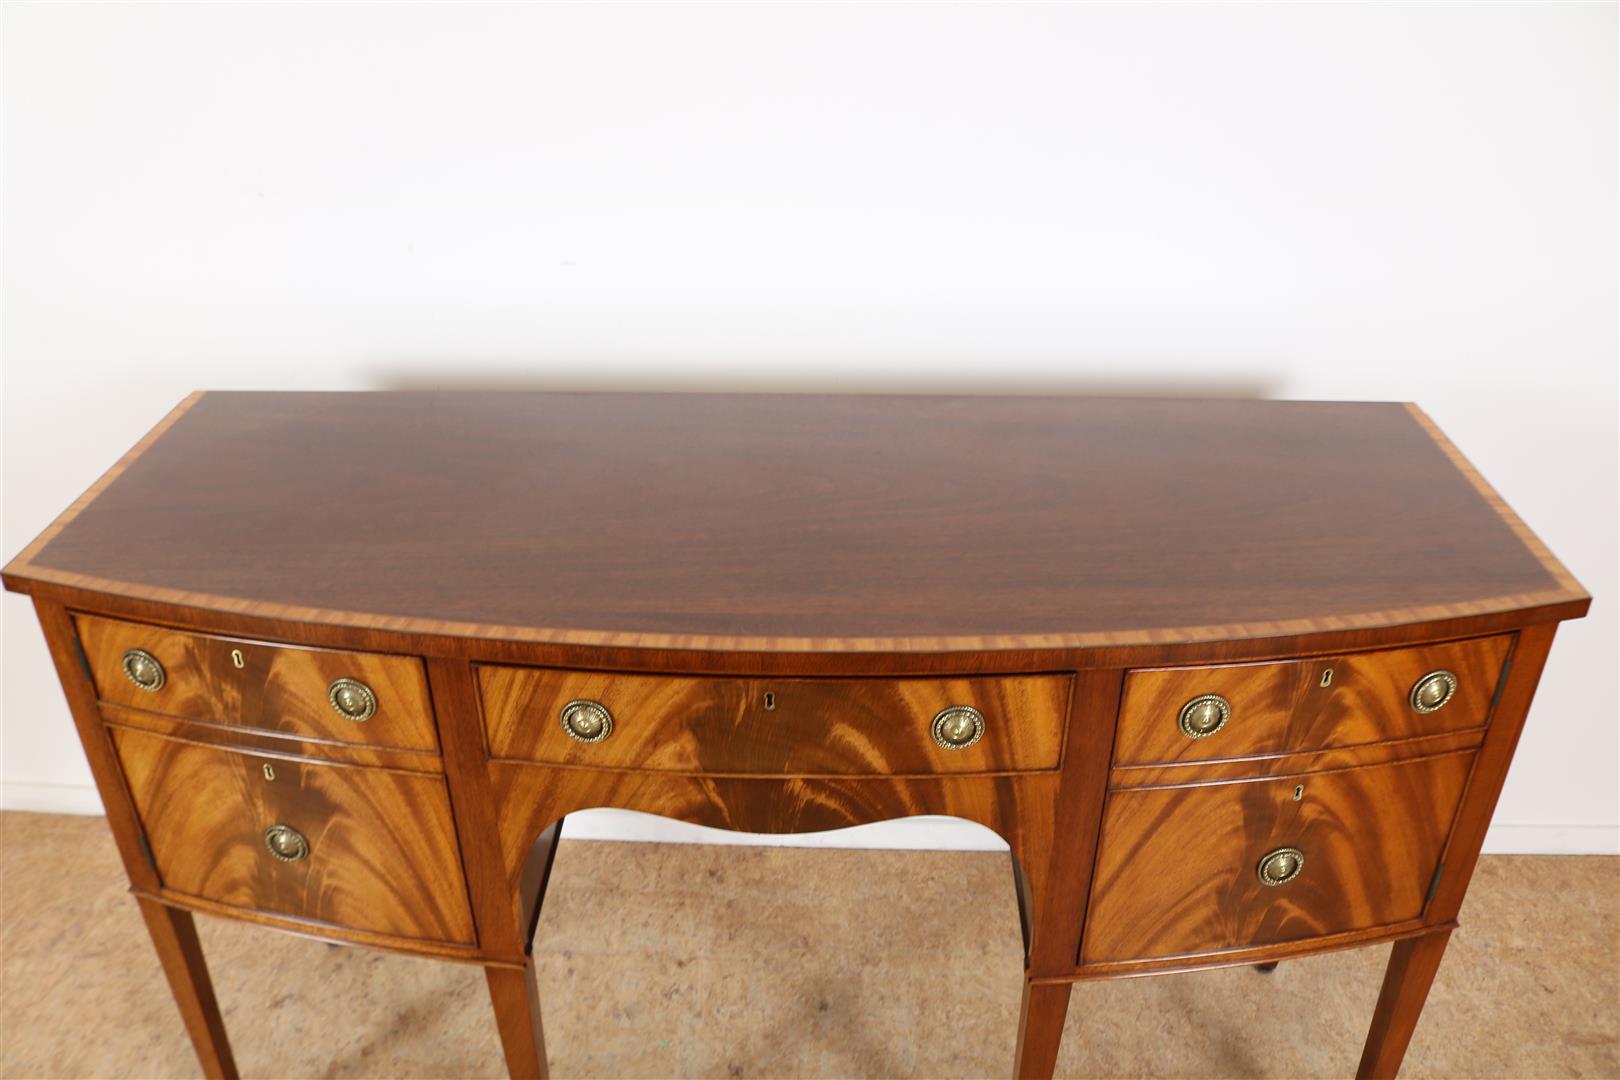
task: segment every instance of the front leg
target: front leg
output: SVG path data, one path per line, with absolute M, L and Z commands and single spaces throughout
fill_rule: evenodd
M 238 1074 L 191 913 L 140 895 L 137 899 L 161 964 L 204 1073 L 207 1077 L 234 1080 Z
M 1087 909 L 1098 834 L 1095 825 L 1102 815 L 1123 672 L 1109 671 L 1082 674 L 1071 704 L 1068 747 L 1049 817 L 1042 822 L 1025 818 L 1008 837 L 1018 873 L 1018 889 L 1026 936 L 1026 967 L 1014 1072 L 1018 1078 L 1051 1078 L 1055 1069 L 1072 986 L 1068 979 L 1077 967 L 1081 935 Z
M 1026 974 L 1017 1040 L 1015 1075 L 1019 1080 L 1049 1080 L 1054 1073 L 1072 987 L 1071 982 L 1033 983 Z
M 1397 1074 L 1452 932 L 1446 929 L 1394 943 L 1357 1074 L 1359 1079 L 1394 1078 Z
M 521 969 L 492 966 L 484 968 L 509 1074 L 512 1080 L 546 1080 L 548 1073 L 542 1022 L 533 961 L 532 957 L 526 959 Z

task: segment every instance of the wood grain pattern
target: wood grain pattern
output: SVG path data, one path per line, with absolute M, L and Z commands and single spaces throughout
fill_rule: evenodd
M 173 995 L 205 1076 L 217 1080 L 235 1080 L 238 1073 L 192 915 L 147 897 L 138 897 L 138 903 Z
M 1263 782 L 1111 792 L 1105 811 L 1091 906 L 1080 953 L 1084 962 L 1097 962 L 1195 954 L 1387 925 L 1420 916 L 1475 755 L 1465 752 L 1326 773 L 1299 774 Z M 1258 880 L 1256 869 L 1262 856 L 1285 845 L 1305 852 L 1301 875 L 1286 885 L 1267 887 Z M 1293 799 L 1298 785 L 1304 785 L 1303 798 Z
M 1486 739 L 1476 757 L 1463 802 L 1443 853 L 1445 867 L 1428 906 L 1428 919 L 1446 932 L 1396 947 L 1391 954 L 1357 1074 L 1363 1080 L 1395 1076 L 1417 1024 L 1478 859 L 1484 838 L 1556 631 L 1556 626 L 1531 626 L 1518 635 L 1511 657 L 1508 675 L 1493 713 Z
M 900 778 L 750 778 L 548 767 L 495 762 L 489 768 L 506 871 L 497 891 L 515 911 L 534 842 L 550 824 L 577 810 L 605 806 L 635 810 L 718 828 L 771 833 L 816 832 L 919 814 L 943 814 L 981 823 L 1006 839 L 1028 888 L 1031 961 L 1050 951 L 1046 939 L 1073 941 L 1079 930 L 1064 931 L 1064 922 L 1079 917 L 1076 908 L 1063 906 L 1065 880 L 1085 870 L 1057 856 L 1063 774 L 1049 772 Z M 511 1031 L 521 1063 L 530 1060 L 522 1045 L 522 1030 Z M 537 1010 L 530 1021 L 538 1045 L 541 1021 Z M 1021 1075 L 1040 1071 L 1037 1064 L 1022 1068 Z M 1015 900 L 1011 887 L 1005 902 Z
M 533 962 L 530 958 L 517 970 L 493 967 L 486 968 L 486 977 L 509 1076 L 513 1080 L 546 1080 L 549 1074 L 540 1015 L 539 997 Z
M 269 757 L 309 757 L 346 764 L 429 773 L 443 773 L 442 759 L 437 753 L 304 738 L 232 725 L 207 723 L 164 714 L 103 704 L 100 712 L 108 723 L 197 742 L 254 751 Z
M 1343 769 L 1471 749 L 1481 746 L 1485 728 L 1468 728 L 1414 738 L 1385 741 L 1318 751 L 1260 755 L 1209 761 L 1196 760 L 1164 764 L 1113 768 L 1109 775 L 1109 789 L 1167 787 L 1252 781 L 1293 774 Z
M 1037 983 L 1026 981 L 1021 1004 L 1015 1055 L 1015 1076 L 1020 1080 L 1037 1080 L 1051 1077 L 1055 1070 L 1063 1028 L 1072 991 L 1072 983 Z
M 102 702 L 208 722 L 234 725 L 330 741 L 435 751 L 437 742 L 424 672 L 419 659 L 305 648 L 185 632 L 79 614 L 74 621 Z M 360 723 L 338 714 L 328 702 L 328 686 L 338 678 L 353 678 L 369 686 L 378 699 L 375 715 Z M 121 658 L 132 648 L 151 653 L 164 668 L 166 682 L 156 691 L 144 691 L 123 674 Z M 242 656 L 243 666 L 237 669 L 231 653 Z
M 500 816 L 498 827 L 506 868 L 506 887 L 515 898 L 525 861 L 542 830 L 568 813 L 596 806 L 629 809 L 727 830 L 780 834 L 818 832 L 909 816 L 939 814 L 979 822 L 1008 840 L 1033 882 L 1035 895 L 1046 895 L 1059 776 L 1049 773 L 913 778 L 747 778 L 556 768 L 496 762 L 489 767 Z
M 1484 726 L 1512 636 L 1503 636 L 1417 648 L 1321 657 L 1280 663 L 1132 671 L 1127 677 L 1115 755 L 1116 764 L 1126 766 L 1242 757 L 1251 755 L 1307 751 L 1418 737 Z M 1231 718 L 1217 733 L 1201 739 L 1188 738 L 1177 726 L 1182 706 L 1202 694 L 1219 694 L 1231 704 Z M 1435 712 L 1421 714 L 1408 703 L 1411 689 L 1424 675 L 1437 670 L 1450 670 L 1460 681 L 1452 700 Z
M 1590 599 L 1525 543 L 1522 523 L 1488 499 L 1406 408 L 1374 404 L 1084 399 L 550 394 L 210 394 L 196 401 L 5 576 L 13 589 L 45 584 L 297 621 L 496 639 L 653 648 L 832 652 L 1066 648 L 1320 634 L 1516 611 L 1547 618 L 1581 615 Z
M 1445 951 L 1451 933 L 1450 928 L 1396 943 L 1393 947 L 1363 1053 L 1357 1071 L 1358 1080 L 1394 1080 L 1413 1034 L 1424 1003 Z
M 1354 948 L 1385 945 L 1423 935 L 1447 926 L 1421 917 L 1386 925 L 1262 945 L 1245 946 L 1202 953 L 1121 961 L 1086 963 L 1073 972 L 1061 977 L 1059 981 L 1091 981 L 1193 972 L 1226 967 L 1245 966 L 1284 961 Z
M 1467 796 L 1445 849 L 1446 872 L 1438 884 L 1429 914 L 1434 921 L 1455 921 L 1479 855 L 1557 629 L 1556 625 L 1529 627 L 1519 634 L 1510 660 L 1511 666 L 1468 783 Z
M 1027 972 L 1031 979 L 1072 970 L 1088 905 L 1102 810 L 1106 796 L 1109 760 L 1122 684 L 1121 671 L 1083 673 L 1077 680 L 1069 717 L 1070 738 L 1060 779 L 1051 830 L 1053 837 L 1050 853 L 1054 865 L 1029 877 L 1023 865 L 1036 855 L 1035 850 L 1019 854 L 1023 845 L 1011 843 L 1023 886 L 1032 886 L 1029 898 L 1034 910 L 1022 909 L 1026 930 Z
M 715 774 L 892 775 L 1056 769 L 1060 763 L 1071 676 L 886 680 L 681 678 L 482 665 L 477 667 L 488 747 L 493 757 L 558 764 Z M 985 734 L 975 745 L 955 751 L 942 749 L 930 734 L 933 718 L 943 709 L 958 705 L 973 706 L 985 716 Z M 564 705 L 578 699 L 597 701 L 615 718 L 612 734 L 601 743 L 583 744 L 565 734 L 559 720 Z
M 562 817 L 601 805 L 749 832 L 812 832 L 925 813 L 979 822 L 1008 840 L 1028 952 L 1016 1074 L 1051 1075 L 1070 981 L 1286 958 L 1398 940 L 1362 1065 L 1365 1076 L 1394 1073 L 1458 910 L 1558 620 L 1586 613 L 1583 589 L 1419 410 L 1395 405 L 1073 399 L 551 394 L 209 394 L 190 397 L 5 569 L 5 586 L 32 594 L 125 865 L 206 1072 L 230 1074 L 229 1048 L 184 907 L 306 934 L 483 964 L 512 1075 L 544 1076 L 546 1053 L 528 944 Z M 957 755 L 935 748 L 926 727 L 939 708 L 966 700 L 990 720 L 983 743 Z M 1227 692 L 1238 713 L 1216 738 L 1186 741 L 1174 728 L 1182 694 Z M 594 748 L 565 740 L 556 713 L 572 697 L 609 699 L 620 728 Z M 342 674 L 369 682 L 383 700 L 379 715 L 357 730 L 325 706 L 326 684 Z M 1405 708 L 1411 681 L 1440 666 L 1463 678 L 1458 697 L 1435 715 Z M 155 697 L 124 682 L 117 661 L 130 645 L 158 653 L 172 681 Z M 1260 854 L 1288 842 L 1308 852 L 1300 880 L 1269 890 L 1254 878 Z M 279 864 L 263 851 L 263 827 L 280 818 L 311 837 L 311 859 Z
M 242 753 L 115 727 L 111 732 L 162 883 L 169 890 L 247 909 L 257 909 L 395 936 L 467 944 L 475 940 L 444 782 L 438 777 Z M 265 849 L 264 830 L 275 824 L 289 825 L 308 838 L 311 853 L 300 862 L 280 862 Z
M 356 945 L 402 955 L 480 966 L 519 966 L 485 958 L 477 944 L 460 944 L 421 938 L 411 938 L 342 926 L 301 916 L 240 907 L 161 887 L 154 890 L 131 889 L 132 896 L 155 900 L 176 909 L 253 925 L 309 940 L 345 946 Z

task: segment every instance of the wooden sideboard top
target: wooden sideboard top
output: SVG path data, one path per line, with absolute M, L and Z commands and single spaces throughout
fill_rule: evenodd
M 41 585 L 249 615 L 396 631 L 591 645 L 803 651 L 1064 648 L 1300 635 L 1519 612 L 1550 619 L 1584 615 L 1587 594 L 1416 407 L 1395 404 L 1084 398 L 523 393 L 209 393 L 193 394 L 4 570 L 7 588 L 31 592 Z

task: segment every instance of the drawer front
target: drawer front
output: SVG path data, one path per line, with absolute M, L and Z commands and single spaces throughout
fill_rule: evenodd
M 102 702 L 200 721 L 246 727 L 314 739 L 431 751 L 438 746 L 422 663 L 414 658 L 306 648 L 208 636 L 79 614 L 75 623 Z M 126 657 L 143 652 L 161 671 L 161 683 L 151 690 L 138 684 L 126 668 Z M 148 685 L 157 681 L 147 660 L 129 660 Z
M 197 744 L 125 728 L 110 728 L 163 885 L 176 892 L 238 907 L 406 938 L 465 944 L 475 940 L 445 784 L 438 776 L 265 756 Z M 269 849 L 273 838 L 284 855 L 298 855 L 297 836 L 307 842 L 307 853 L 289 862 Z M 297 834 L 270 833 L 277 825 Z
M 1131 671 L 1126 678 L 1116 740 L 1115 765 L 1126 766 L 1231 758 L 1249 755 L 1308 751 L 1424 736 L 1484 726 L 1512 635 L 1456 643 L 1277 663 Z M 1415 686 L 1432 673 L 1449 673 L 1457 681 L 1448 701 L 1431 711 L 1421 711 L 1411 702 Z M 1223 702 L 1226 719 L 1215 731 L 1195 737 L 1182 727 L 1182 710 L 1188 710 L 1187 727 L 1198 733 L 1219 721 Z M 1441 676 L 1430 687 L 1447 685 Z
M 1236 783 L 1113 791 L 1108 795 L 1082 953 L 1087 963 L 1194 955 L 1388 925 L 1420 917 L 1475 754 L 1471 751 L 1346 770 Z M 1263 884 L 1259 871 L 1266 856 L 1289 848 L 1299 852 L 1299 874 L 1282 884 Z M 1274 874 L 1288 870 L 1286 854 L 1270 865 Z
M 1059 766 L 1072 677 L 1066 675 L 947 679 L 840 680 L 687 678 L 492 666 L 478 667 L 489 750 L 494 757 L 550 763 L 703 773 L 814 775 L 891 775 L 1044 770 Z M 562 714 L 572 701 L 597 703 L 611 716 L 611 732 L 598 742 L 581 742 L 563 729 Z M 945 710 L 966 706 L 982 717 L 982 733 L 966 747 L 948 749 L 935 740 L 936 721 Z M 978 721 L 959 713 L 939 721 L 947 741 L 971 740 Z

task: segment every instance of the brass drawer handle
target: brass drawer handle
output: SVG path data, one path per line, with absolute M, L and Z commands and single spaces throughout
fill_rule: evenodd
M 573 700 L 562 708 L 560 716 L 562 729 L 571 738 L 578 742 L 590 744 L 604 741 L 613 731 L 613 718 L 608 709 L 600 703 L 592 700 Z
M 934 740 L 943 749 L 951 751 L 962 750 L 972 746 L 982 738 L 986 725 L 984 715 L 971 706 L 958 705 L 948 707 L 937 714 L 932 721 L 931 729 Z
M 265 831 L 264 838 L 266 848 L 278 860 L 286 862 L 296 862 L 308 857 L 310 850 L 309 841 L 298 830 L 283 824 L 276 824 Z
M 1178 718 L 1178 727 L 1185 736 L 1192 739 L 1201 739 L 1214 735 L 1226 725 L 1231 715 L 1231 707 L 1227 699 L 1217 694 L 1205 694 L 1188 701 L 1181 709 Z
M 1412 708 L 1420 713 L 1432 713 L 1444 707 L 1453 697 L 1458 687 L 1458 680 L 1455 674 L 1448 670 L 1436 670 L 1425 675 L 1413 686 L 1409 699 Z
M 155 692 L 164 686 L 166 679 L 164 669 L 155 657 L 142 649 L 129 649 L 122 657 L 122 669 L 131 682 L 142 691 Z
M 1260 882 L 1266 886 L 1279 886 L 1294 880 L 1302 870 L 1305 858 L 1300 848 L 1283 847 L 1269 853 L 1260 860 L 1257 871 Z
M 351 678 L 339 678 L 331 683 L 328 690 L 328 700 L 333 709 L 346 718 L 357 723 L 366 721 L 376 713 L 377 701 L 372 690 L 365 684 Z

